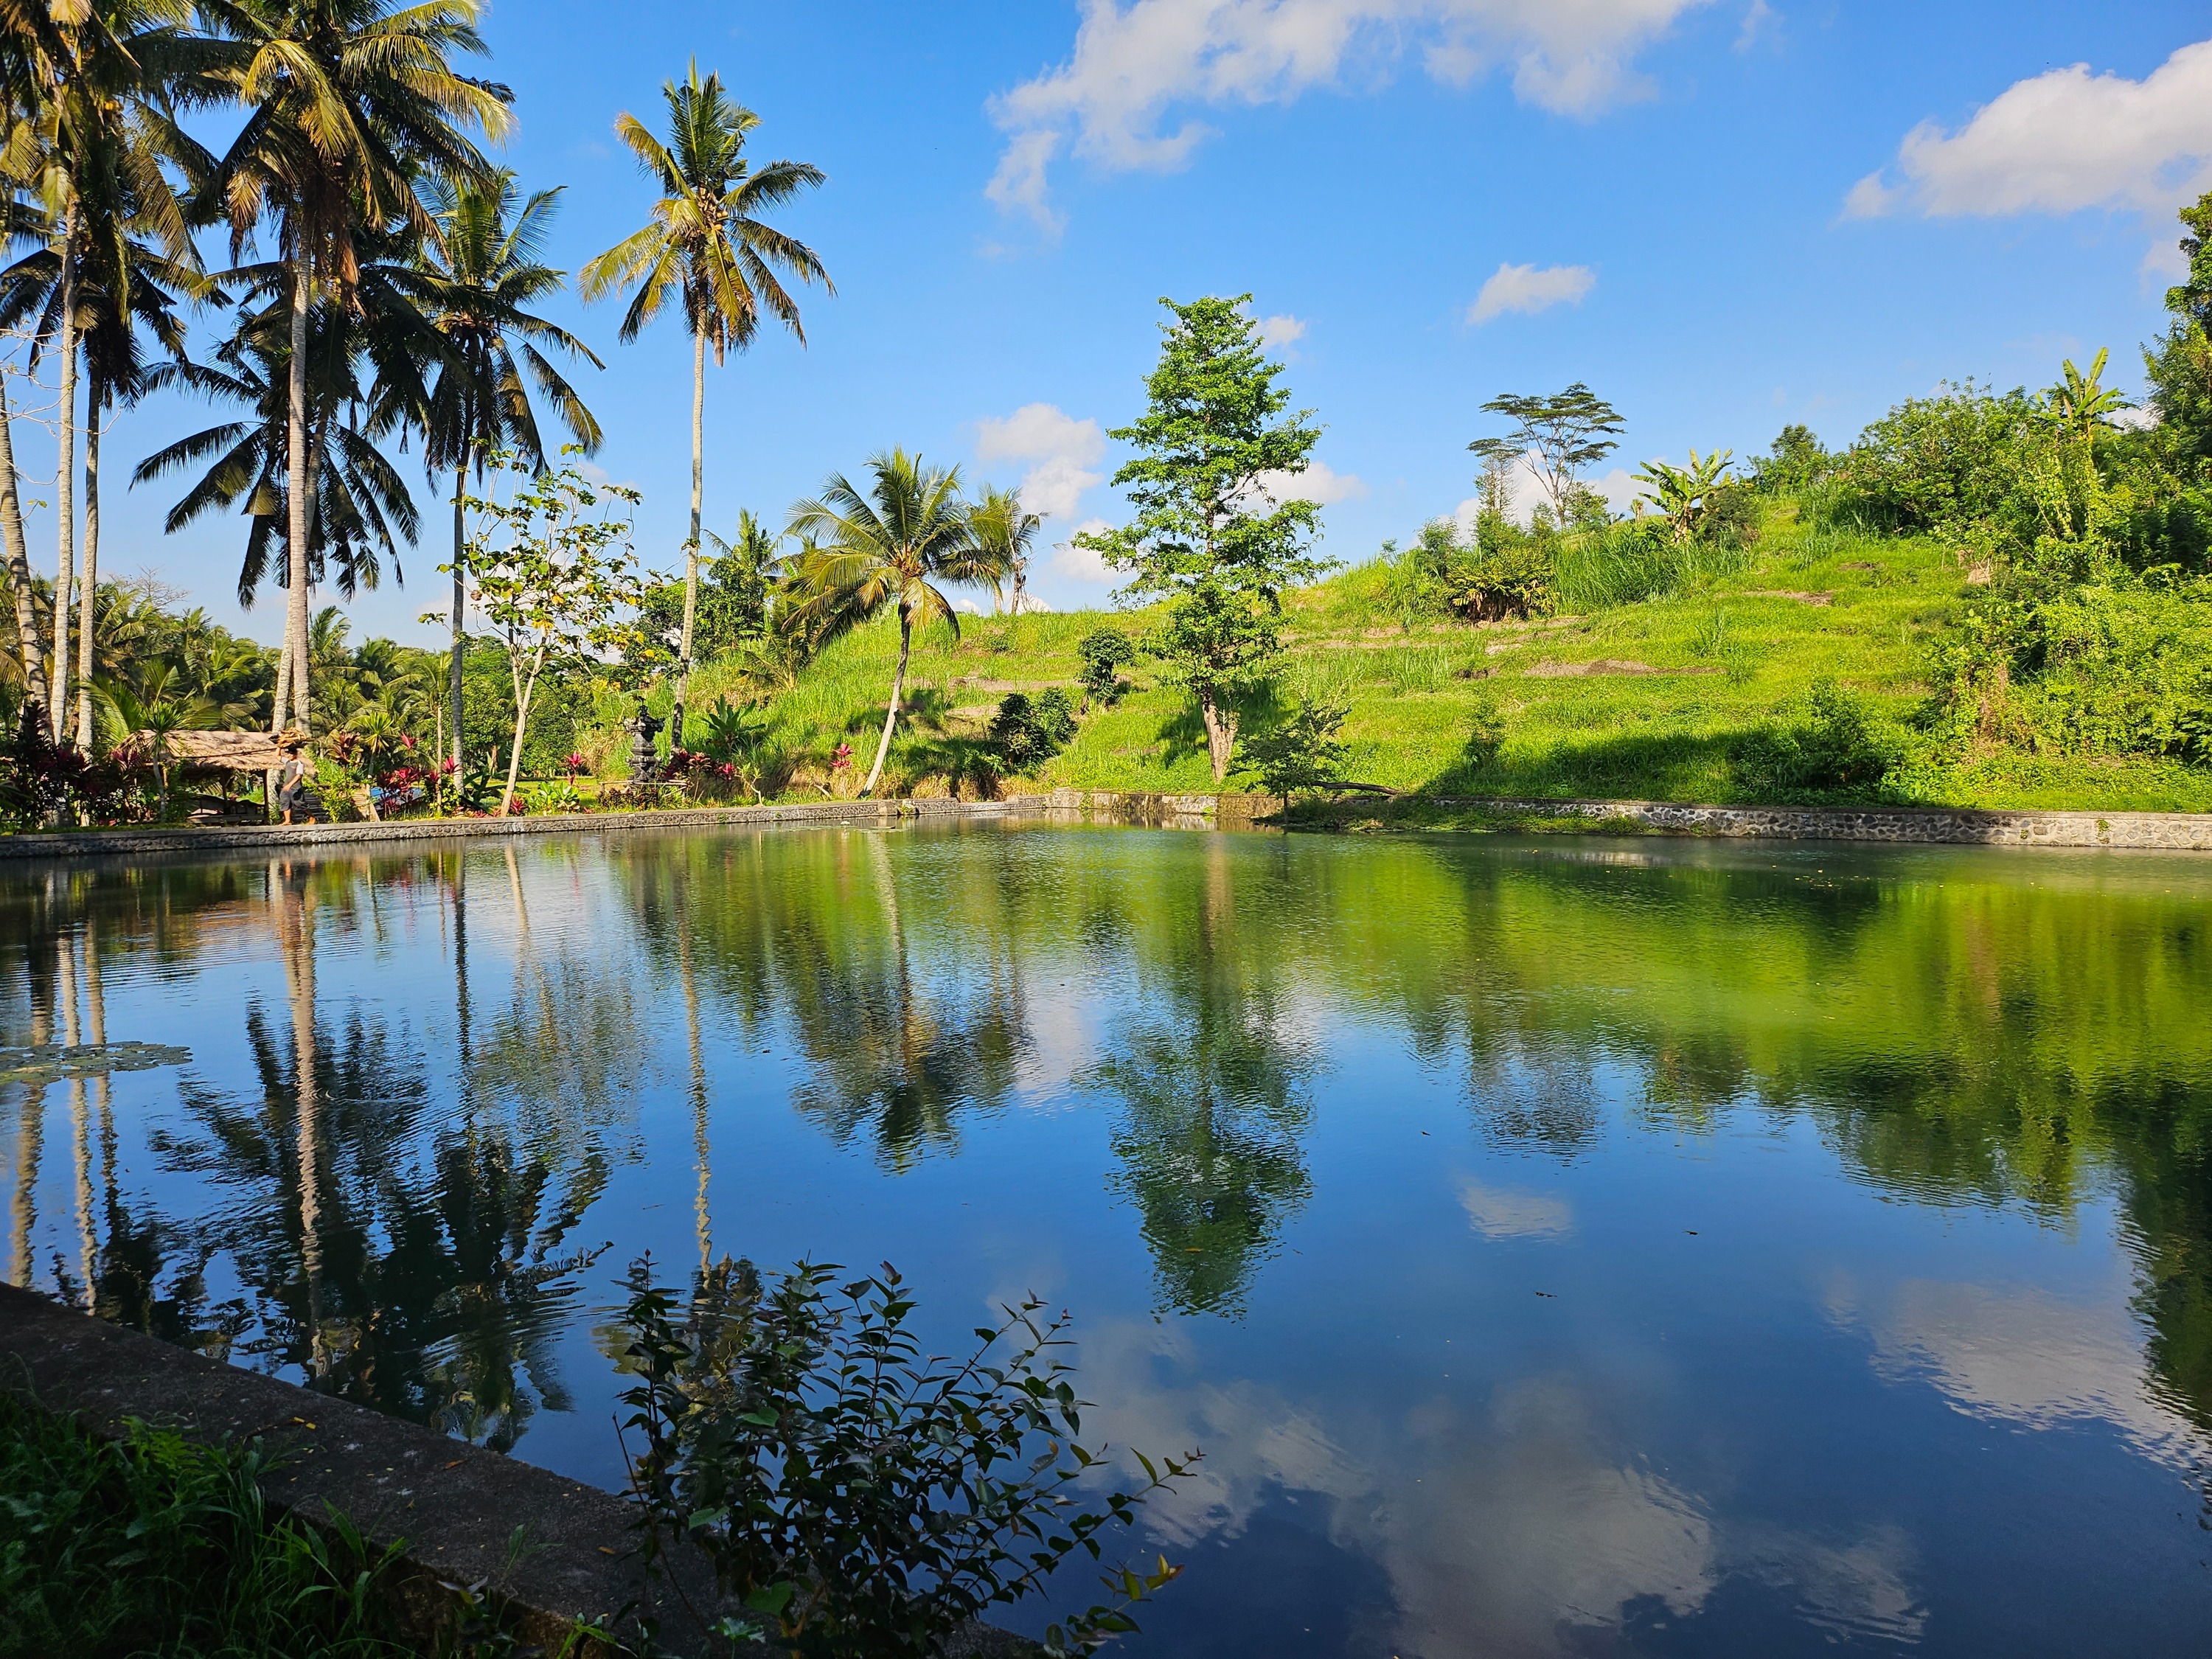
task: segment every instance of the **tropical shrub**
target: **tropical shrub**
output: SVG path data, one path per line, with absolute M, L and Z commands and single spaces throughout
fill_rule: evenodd
M 1241 751 L 1242 765 L 1257 776 L 1263 790 L 1290 803 L 1301 793 L 1315 793 L 1340 786 L 1348 751 L 1338 735 L 1348 711 L 1345 703 L 1313 700 L 1301 704 L 1286 718 L 1267 730 L 1247 738 Z
M 988 742 L 992 752 L 1008 773 L 1031 773 L 1057 755 L 1073 738 L 1078 726 L 1066 690 L 1055 687 L 1039 692 L 1034 698 L 1023 692 L 1009 693 L 1001 702 L 989 728 Z
M 1079 1551 L 1099 1559 L 1104 1534 L 1133 1522 L 1138 1505 L 1185 1475 L 1198 1455 L 1156 1464 L 1139 1456 L 1146 1479 L 1133 1491 L 1109 1488 L 1087 1509 L 1077 1489 L 1103 1475 L 1102 1454 L 1083 1447 L 1064 1316 L 1046 1322 L 1035 1298 L 1006 1309 L 963 1361 L 929 1355 L 909 1325 L 916 1305 L 894 1269 L 839 1283 L 836 1267 L 803 1263 L 780 1275 L 727 1260 L 698 1274 L 687 1300 L 655 1284 L 649 1258 L 633 1265 L 623 1325 L 626 1368 L 635 1376 L 624 1434 L 647 1571 L 656 1574 L 678 1543 L 696 1545 L 713 1563 L 719 1590 L 743 1604 L 749 1620 L 724 1621 L 723 1636 L 764 1638 L 777 1652 L 805 1656 L 934 1656 L 968 1620 L 1041 1592 L 1056 1567 Z M 1179 1574 L 1162 1559 L 1152 1573 L 1122 1567 L 1107 1579 L 1110 1598 L 1048 1627 L 1048 1653 L 1083 1653 L 1135 1626 L 1129 1610 Z
M 1849 509 L 1873 528 L 1903 532 L 1927 532 L 1948 522 L 2018 518 L 2019 451 L 2035 428 L 2037 406 L 2023 390 L 1996 396 L 1969 381 L 1945 386 L 1932 397 L 1908 400 L 1866 428 L 1843 461 L 1838 472 Z
M 1863 796 L 1875 793 L 1904 750 L 1899 735 L 1879 719 L 1863 696 L 1830 679 L 1815 684 L 1809 694 L 1805 718 L 1794 725 L 1757 732 L 1741 743 L 1734 761 L 1738 775 L 1753 792 L 1771 798 L 1839 793 Z
M 1118 671 L 1135 660 L 1137 651 L 1134 642 L 1120 629 L 1102 627 L 1085 635 L 1077 645 L 1081 665 L 1079 676 L 1085 713 L 1094 704 L 1109 705 L 1116 698 L 1121 687 Z

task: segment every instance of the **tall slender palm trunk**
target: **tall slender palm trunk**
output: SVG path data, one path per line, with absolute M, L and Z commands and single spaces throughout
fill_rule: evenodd
M 897 717 L 902 706 L 903 684 L 908 669 L 912 620 L 903 605 L 900 611 L 900 650 L 878 749 L 860 795 L 864 799 L 873 795 L 884 766 Z
M 672 747 L 683 747 L 684 743 L 684 711 L 692 664 L 702 530 L 704 375 L 707 343 L 704 331 L 695 331 L 691 490 L 685 590 L 680 645 L 680 654 L 670 729 Z
M 305 258 L 296 254 L 290 332 L 288 410 L 288 632 L 293 670 L 290 678 L 290 721 L 304 731 L 311 730 L 309 655 L 309 540 L 312 509 L 308 424 L 307 358 L 310 302 L 310 268 Z M 287 714 L 280 700 L 278 714 L 280 726 Z
M 51 734 L 57 744 L 64 740 L 67 730 L 70 671 L 70 647 L 71 609 L 74 602 L 74 488 L 76 366 L 75 241 L 79 221 L 79 206 L 72 200 L 64 216 L 61 250 L 58 350 L 60 361 L 60 415 L 57 496 L 58 551 L 52 626 L 53 665 L 49 720 Z
M 76 723 L 78 749 L 89 757 L 94 751 L 94 677 L 95 669 L 97 575 L 100 529 L 100 495 L 99 475 L 101 428 L 101 401 L 105 389 L 97 374 L 90 377 L 86 417 L 83 547 L 81 587 Z
M 46 720 L 49 704 L 43 645 L 40 637 L 33 579 L 22 519 L 19 483 L 12 443 L 12 419 L 7 402 L 4 372 L 0 372 L 0 544 L 3 544 L 12 592 L 21 667 L 27 695 L 36 718 Z
M 455 764 L 455 787 L 459 787 L 459 775 L 463 766 L 462 712 L 464 692 L 465 641 L 464 625 L 465 596 L 464 565 L 466 463 L 457 466 L 453 501 L 453 546 L 451 621 L 452 641 L 448 673 L 448 704 L 451 713 L 453 739 L 452 757 Z

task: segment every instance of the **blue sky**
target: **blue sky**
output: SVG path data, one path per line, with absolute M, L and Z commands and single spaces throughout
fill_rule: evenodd
M 943 0 L 924 6 L 820 0 L 809 6 L 505 0 L 487 18 L 493 75 L 515 88 L 520 128 L 503 155 L 527 186 L 566 185 L 553 259 L 570 270 L 644 220 L 649 191 L 610 130 L 622 109 L 657 119 L 659 84 L 694 55 L 761 113 L 757 152 L 816 161 L 830 182 L 783 217 L 827 262 L 839 293 L 806 300 L 807 349 L 771 337 L 708 378 L 707 518 L 726 533 L 742 505 L 779 522 L 793 499 L 892 443 L 1027 489 L 1056 544 L 1084 520 L 1115 519 L 1109 428 L 1132 417 L 1158 343 L 1158 296 L 1250 291 L 1288 363 L 1288 384 L 1326 426 L 1315 478 L 1330 556 L 1354 561 L 1465 500 L 1486 398 L 1587 380 L 1628 419 L 1620 461 L 1764 445 L 1790 420 L 1839 444 L 1893 404 L 1948 377 L 2045 385 L 2062 358 L 2111 345 L 2121 384 L 2140 383 L 2136 347 L 2160 327 L 2177 202 L 2212 183 L 2212 25 L 2200 4 L 1793 0 Z M 609 363 L 581 378 L 609 435 L 597 465 L 643 490 L 640 550 L 664 568 L 678 563 L 688 485 L 689 348 L 672 319 L 635 345 L 616 344 L 617 307 L 553 307 Z M 105 570 L 155 569 L 227 623 L 273 640 L 282 610 L 273 590 L 249 613 L 233 597 L 243 526 L 229 519 L 161 536 L 170 485 L 107 492 Z M 356 633 L 428 640 L 414 617 L 439 602 L 441 548 L 407 555 L 406 579 L 356 602 Z M 108 442 L 109 478 L 204 413 L 166 398 L 121 415 Z M 1033 586 L 1055 608 L 1106 603 L 1109 589 L 1079 556 L 1046 551 Z M 42 567 L 53 559 L 52 514 L 37 513 L 31 534 Z

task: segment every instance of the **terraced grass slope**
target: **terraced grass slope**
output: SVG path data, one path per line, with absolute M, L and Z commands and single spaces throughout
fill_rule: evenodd
M 1347 702 L 1352 777 L 1398 789 L 1451 794 L 1617 797 L 1723 802 L 1760 798 L 1731 761 L 1746 734 L 1798 719 L 1814 684 L 1832 678 L 1902 718 L 1920 699 L 1927 644 L 1970 591 L 1964 574 L 1935 543 L 1869 538 L 1802 524 L 1785 508 L 1745 555 L 1712 556 L 1685 571 L 1567 568 L 1562 584 L 1569 613 L 1532 623 L 1487 625 L 1393 619 L 1386 573 L 1362 565 L 1290 599 L 1289 657 L 1272 690 L 1247 713 L 1248 730 L 1299 699 L 1325 696 Z M 1075 684 L 1079 638 L 1103 624 L 1142 634 L 1149 621 L 1143 611 L 965 619 L 958 642 L 940 632 L 916 643 L 910 701 L 886 775 L 898 793 L 941 794 L 980 775 L 984 728 L 1006 691 Z M 1008 781 L 1008 787 L 1070 786 L 1148 791 L 1205 791 L 1213 787 L 1194 705 L 1140 660 L 1113 707 L 1088 712 L 1073 744 L 1032 779 Z M 1942 805 L 2212 811 L 2212 774 L 2174 763 L 1998 754 L 1964 759 L 1924 799 Z M 827 765 L 838 743 L 849 743 L 860 770 L 872 756 L 897 645 L 889 622 L 859 630 L 826 652 L 771 708 L 774 740 L 801 762 L 787 793 L 812 796 L 848 782 Z M 732 682 L 711 665 L 701 674 L 700 708 Z

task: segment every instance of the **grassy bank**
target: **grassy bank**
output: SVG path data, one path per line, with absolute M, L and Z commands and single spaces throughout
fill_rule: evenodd
M 267 1512 L 257 1482 L 267 1468 L 258 1449 L 206 1446 L 172 1431 L 137 1425 L 123 1442 L 103 1441 L 0 1389 L 0 1659 L 128 1659 L 144 1654 L 185 1659 L 397 1659 L 416 1651 L 383 1633 L 374 1594 L 385 1562 L 343 1528 L 325 1534 Z
M 1561 615 L 1532 623 L 1477 625 L 1397 618 L 1383 568 L 1364 565 L 1291 597 L 1290 655 L 1269 694 L 1247 713 L 1248 728 L 1272 718 L 1271 705 L 1327 696 L 1349 704 L 1350 776 L 1396 789 L 1447 794 L 1629 798 L 1726 803 L 1790 799 L 1760 785 L 1741 758 L 1746 739 L 1801 719 L 1814 686 L 1831 679 L 1861 694 L 1877 713 L 1904 719 L 1922 698 L 1928 643 L 1973 590 L 1944 550 L 1930 540 L 1864 536 L 1805 524 L 1784 507 L 1747 552 L 1705 551 L 1647 568 L 1564 560 Z M 894 744 L 886 781 L 898 793 L 965 793 L 987 766 L 983 733 L 1005 693 L 1076 683 L 1078 641 L 1102 623 L 1142 632 L 1142 611 L 964 619 L 959 642 L 937 631 L 916 643 L 911 709 Z M 2028 755 L 2005 750 L 1948 767 L 1914 798 L 1935 805 L 2212 811 L 2212 773 L 2175 762 Z M 1194 711 L 1181 690 L 1156 682 L 1157 664 L 1139 662 L 1114 706 L 1087 714 L 1070 746 L 1023 785 L 1196 792 L 1213 787 Z M 853 787 L 829 763 L 842 742 L 862 765 L 872 756 L 897 645 L 889 622 L 860 629 L 826 650 L 770 708 L 770 742 L 796 763 L 785 793 L 813 798 Z M 710 665 L 700 674 L 695 708 L 744 689 L 733 668 Z

